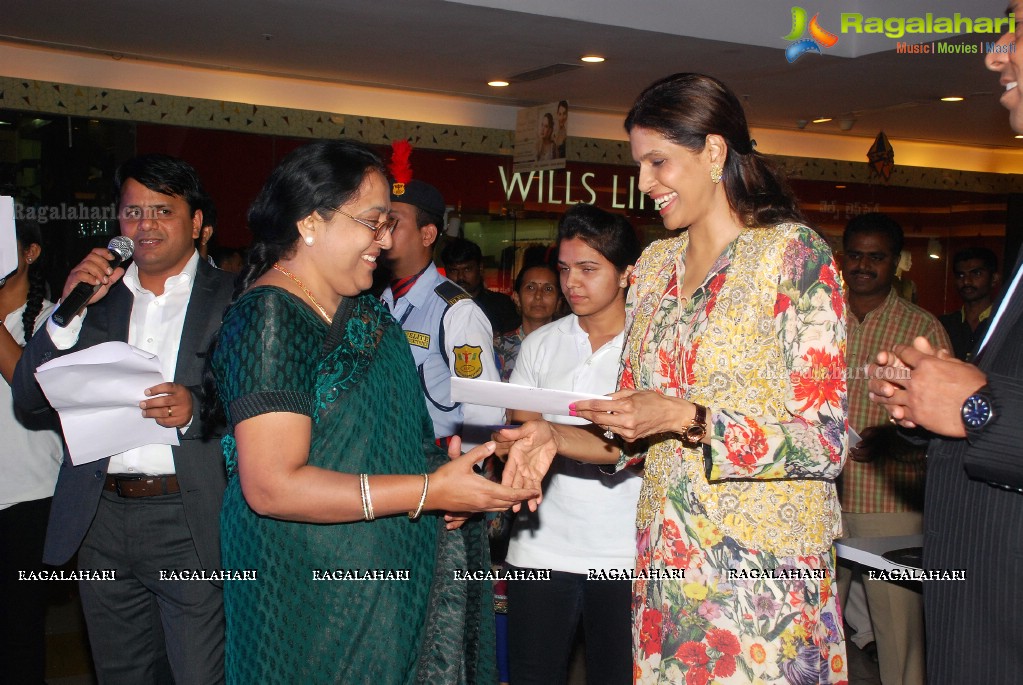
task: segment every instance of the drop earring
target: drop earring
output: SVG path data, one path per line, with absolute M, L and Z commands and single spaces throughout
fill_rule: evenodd
M 314 240 L 313 236 L 304 236 L 304 241 L 307 246 L 311 246 L 314 244 Z
M 723 170 L 721 166 L 716 164 L 713 164 L 710 169 L 710 176 L 711 180 L 714 184 L 718 184 L 721 182 L 723 174 Z

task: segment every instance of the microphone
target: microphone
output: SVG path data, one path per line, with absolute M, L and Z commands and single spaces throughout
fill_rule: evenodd
M 100 288 L 102 284 L 92 285 L 86 282 L 79 282 L 63 301 L 50 318 L 60 327 L 66 327 L 74 317 L 82 311 L 95 292 Z M 107 261 L 111 268 L 115 269 L 133 256 L 134 244 L 132 240 L 125 236 L 117 236 L 110 241 L 107 248 L 115 257 Z

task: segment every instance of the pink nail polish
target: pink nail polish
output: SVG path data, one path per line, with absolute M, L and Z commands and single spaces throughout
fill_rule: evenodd
M 575 417 L 573 416 L 577 416 L 577 413 L 573 406 L 569 406 L 569 415 Z

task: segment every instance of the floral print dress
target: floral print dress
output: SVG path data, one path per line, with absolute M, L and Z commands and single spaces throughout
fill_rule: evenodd
M 677 295 L 685 270 L 688 235 L 651 244 L 637 263 L 627 307 L 627 341 L 619 387 L 653 390 L 707 405 L 711 445 L 688 446 L 672 435 L 649 439 L 644 452 L 630 456 L 628 446 L 618 466 L 643 465 L 644 482 L 637 513 L 637 575 L 633 588 L 634 682 L 730 685 L 734 683 L 846 683 L 846 654 L 835 582 L 833 539 L 841 533 L 840 514 L 834 484 L 846 456 L 845 334 L 842 291 L 829 246 L 805 225 L 785 224 L 775 227 L 744 230 L 721 255 L 702 284 L 687 302 Z

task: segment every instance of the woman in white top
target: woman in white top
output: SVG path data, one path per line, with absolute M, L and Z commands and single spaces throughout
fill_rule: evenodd
M 18 266 L 14 272 L 0 275 L 4 282 L 0 288 L 0 442 L 0 544 L 0 600 L 4 605 L 0 615 L 0 663 L 9 682 L 43 682 L 45 668 L 44 629 L 47 583 L 18 581 L 18 571 L 39 571 L 50 505 L 62 457 L 61 440 L 55 432 L 21 424 L 15 416 L 9 383 L 25 342 L 46 320 L 55 306 L 44 298 L 45 286 L 37 265 L 41 250 L 41 231 L 35 222 L 17 221 Z
M 509 580 L 509 645 L 511 682 L 519 685 L 564 683 L 576 630 L 583 624 L 588 684 L 631 682 L 630 572 L 634 567 L 636 529 L 633 522 L 641 479 L 629 470 L 608 476 L 592 465 L 562 459 L 552 468 L 540 508 L 532 515 L 524 508 L 517 517 L 507 557 L 509 567 L 552 570 L 550 581 Z M 524 339 L 510 382 L 519 385 L 603 394 L 615 391 L 622 349 L 627 281 L 640 249 L 635 233 L 625 218 L 582 203 L 568 210 L 559 224 L 558 261 L 562 291 L 573 313 L 540 328 Z M 543 415 L 550 422 L 593 425 L 579 418 Z M 513 423 L 541 417 L 536 413 L 513 411 Z

